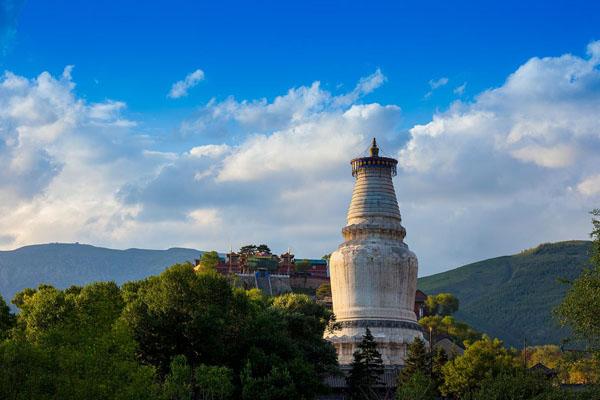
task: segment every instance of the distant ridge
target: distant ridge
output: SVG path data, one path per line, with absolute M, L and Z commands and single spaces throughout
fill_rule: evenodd
M 501 338 L 509 345 L 522 348 L 524 340 L 533 345 L 550 343 L 559 344 L 568 332 L 557 327 L 552 316 L 552 310 L 562 299 L 568 287 L 561 279 L 571 280 L 577 277 L 585 267 L 589 266 L 589 254 L 591 247 L 591 241 L 567 241 L 555 243 L 546 243 L 514 255 L 494 258 L 466 265 L 452 270 L 418 279 L 418 287 L 428 294 L 451 292 L 460 299 L 460 310 L 455 317 L 467 322 L 476 328 L 492 336 Z
M 169 266 L 179 262 L 192 261 L 201 255 L 203 251 L 183 248 L 171 248 L 167 250 L 155 250 L 137 249 L 117 250 L 82 244 L 51 243 L 27 246 L 9 251 L 0 251 L 0 293 L 8 303 L 15 293 L 27 287 L 36 287 L 42 283 L 50 284 L 60 288 L 65 288 L 72 285 L 81 285 L 95 281 L 112 280 L 120 284 L 126 281 L 140 279 L 159 273 Z
M 575 279 L 588 264 L 591 241 L 569 241 L 556 243 L 543 244 L 515 255 L 494 258 L 470 264 L 448 271 L 418 279 L 418 287 L 429 294 L 448 292 L 455 294 L 460 300 L 460 311 L 456 314 L 458 318 L 491 335 L 503 339 L 507 345 L 521 347 L 525 338 L 528 344 L 558 343 L 568 333 L 555 326 L 550 312 L 561 300 L 567 288 L 559 279 Z M 202 251 L 183 248 L 171 248 L 167 250 L 155 250 L 137 249 L 117 250 L 82 244 L 51 243 L 24 247 L 9 251 L 0 251 L 0 293 L 8 303 L 16 292 L 28 287 L 34 288 L 43 282 L 61 288 L 105 280 L 113 280 L 120 284 L 126 281 L 141 279 L 161 272 L 170 265 L 180 262 L 192 261 L 201 255 Z

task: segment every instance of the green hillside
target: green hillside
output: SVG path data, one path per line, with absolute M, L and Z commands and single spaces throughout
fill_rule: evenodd
M 166 250 L 153 250 L 137 249 L 117 250 L 80 244 L 68 244 L 55 243 L 27 246 L 12 251 L 0 251 L 0 293 L 8 303 L 15 293 L 25 288 L 30 287 L 34 288 L 43 283 L 50 284 L 60 288 L 65 288 L 72 285 L 83 285 L 94 281 L 113 280 L 120 284 L 126 281 L 139 279 L 158 274 L 171 265 L 179 262 L 192 261 L 200 256 L 201 252 L 196 250 L 179 248 L 173 248 Z
M 562 299 L 568 286 L 558 280 L 576 278 L 588 263 L 591 242 L 583 241 L 568 241 L 542 245 L 511 256 L 505 256 L 486 260 L 467 265 L 453 270 L 419 279 L 418 287 L 429 295 L 444 292 L 452 293 L 460 299 L 460 309 L 456 317 L 470 324 L 477 329 L 504 340 L 506 344 L 521 348 L 525 338 L 528 344 L 560 343 L 567 333 L 556 325 L 552 316 L 552 310 Z

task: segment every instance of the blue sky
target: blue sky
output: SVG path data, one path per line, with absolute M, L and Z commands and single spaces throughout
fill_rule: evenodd
M 0 177 L 6 217 L 0 218 L 0 246 L 7 248 L 47 241 L 79 241 L 119 248 L 189 246 L 222 250 L 252 241 L 270 243 L 278 252 L 292 246 L 302 255 L 315 257 L 332 250 L 341 240 L 340 232 L 352 184 L 346 161 L 367 146 L 369 136 L 379 136 L 386 153 L 402 159 L 396 185 L 410 245 L 421 259 L 421 276 L 471 261 L 515 251 L 545 241 L 585 238 L 589 228 L 587 211 L 599 203 L 600 169 L 591 151 L 600 148 L 597 119 L 600 93 L 597 62 L 600 34 L 600 3 L 572 1 L 534 2 L 358 2 L 344 1 L 262 2 L 0 1 L 0 69 L 7 71 L 2 79 L 0 123 L 0 161 L 10 166 Z M 189 83 L 173 96 L 173 85 L 187 78 Z
M 274 1 L 238 2 L 144 1 L 119 1 L 8 1 L 22 6 L 17 22 L 18 32 L 12 39 L 12 49 L 0 63 L 3 68 L 32 77 L 44 69 L 58 75 L 66 65 L 76 65 L 77 93 L 93 102 L 113 98 L 126 101 L 131 112 L 148 114 L 147 118 L 175 120 L 213 97 L 220 99 L 230 95 L 243 99 L 278 96 L 289 88 L 319 80 L 329 90 L 353 86 L 358 78 L 380 67 L 388 79 L 388 83 L 366 100 L 400 104 L 404 112 L 404 125 L 426 120 L 436 108 L 444 107 L 456 97 L 450 90 L 468 81 L 466 96 L 502 83 L 508 74 L 533 55 L 557 55 L 569 52 L 583 54 L 587 43 L 598 38 L 600 21 L 600 4 L 588 1 L 556 1 L 548 2 L 496 1 L 470 2 L 314 1 L 288 2 Z M 197 68 L 206 72 L 206 80 L 186 98 L 175 102 L 164 97 L 171 84 Z M 428 82 L 443 77 L 449 77 L 448 86 L 428 99 L 422 99 L 429 89 Z

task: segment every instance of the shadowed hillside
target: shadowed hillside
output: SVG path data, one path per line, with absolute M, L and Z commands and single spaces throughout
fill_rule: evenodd
M 418 279 L 418 287 L 429 294 L 451 292 L 460 299 L 460 310 L 455 316 L 478 329 L 496 337 L 503 339 L 505 343 L 517 347 L 522 347 L 525 337 L 528 344 L 560 343 L 567 332 L 558 328 L 552 316 L 552 310 L 562 299 L 568 286 L 559 280 L 576 278 L 588 263 L 591 242 L 583 241 L 569 241 L 542 245 L 511 256 L 506 256 L 480 261 L 453 270 Z
M 111 280 L 120 283 L 131 280 L 139 279 L 162 272 L 166 267 L 179 262 L 192 261 L 202 253 L 196 250 L 179 248 L 173 248 L 166 250 L 147 250 L 139 249 L 117 250 L 78 244 L 42 244 L 23 247 L 12 251 L 0 251 L 0 294 L 9 302 L 15 293 L 27 287 L 36 287 L 43 282 L 63 289 L 71 285 L 80 285 L 95 281 Z

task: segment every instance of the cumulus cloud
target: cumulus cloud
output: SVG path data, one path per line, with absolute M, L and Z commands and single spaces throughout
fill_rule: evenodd
M 585 238 L 588 225 L 586 211 L 598 205 L 600 190 L 596 190 L 600 168 L 600 80 L 596 42 L 589 45 L 587 58 L 566 54 L 558 57 L 532 58 L 510 75 L 502 86 L 485 91 L 468 103 L 456 102 L 446 111 L 435 114 L 430 122 L 410 128 L 410 139 L 398 152 L 401 167 L 400 186 L 410 188 L 404 200 L 413 205 L 404 213 L 415 212 L 427 220 L 426 214 L 437 205 L 443 205 L 443 225 L 455 232 L 442 241 L 446 250 L 465 248 L 465 255 L 456 250 L 446 252 L 450 264 L 464 262 L 466 253 L 489 255 L 518 250 L 519 246 L 534 245 L 538 242 L 571 238 Z M 424 225 L 417 225 L 417 234 L 426 234 Z M 469 244 L 476 243 L 477 251 Z
M 106 237 L 114 234 L 113 228 L 119 219 L 126 219 L 131 211 L 119 204 L 113 194 L 119 187 L 137 174 L 141 165 L 136 159 L 136 150 L 141 143 L 127 135 L 132 123 L 122 116 L 123 104 L 110 101 L 103 103 L 89 104 L 73 95 L 74 84 L 71 79 L 72 67 L 67 67 L 60 78 L 56 78 L 45 72 L 31 80 L 8 72 L 0 79 L 0 162 L 3 167 L 0 173 L 0 229 L 3 233 L 3 245 L 8 247 L 45 241 Z
M 174 152 L 142 131 L 143 124 L 127 119 L 127 105 L 114 99 L 93 105 L 74 95 L 70 69 L 57 79 L 45 73 L 31 79 L 7 73 L 0 82 L 0 159 L 7 168 L 0 172 L 0 195 L 10 200 L 0 206 L 0 244 L 3 248 L 43 241 L 83 241 L 123 248 L 133 246 L 160 248 L 178 246 L 221 250 L 253 242 L 267 242 L 276 251 L 293 247 L 298 255 L 315 257 L 332 251 L 339 244 L 352 189 L 349 160 L 366 152 L 370 138 L 376 135 L 384 153 L 399 157 L 399 172 L 395 182 L 409 245 L 420 258 L 420 274 L 427 274 L 478 259 L 521 250 L 542 242 L 586 237 L 589 229 L 588 211 L 600 202 L 600 130 L 600 45 L 591 42 L 586 57 L 571 55 L 530 59 L 511 74 L 501 86 L 480 93 L 468 102 L 458 101 L 426 122 L 405 131 L 400 127 L 402 115 L 399 105 L 363 102 L 365 96 L 386 81 L 380 70 L 362 79 L 346 94 L 326 91 L 319 82 L 292 88 L 273 99 L 211 100 L 180 125 L 187 144 Z
M 206 77 L 201 69 L 197 69 L 191 73 L 186 76 L 184 80 L 176 81 L 172 86 L 167 96 L 174 99 L 187 96 L 188 94 L 188 90 L 194 87 Z

